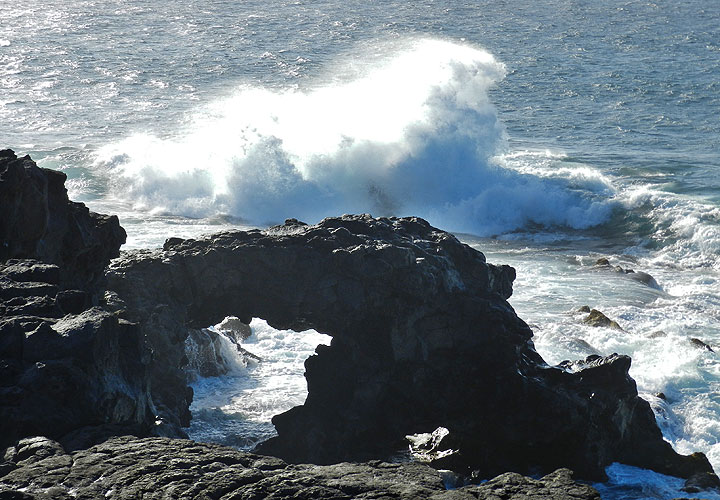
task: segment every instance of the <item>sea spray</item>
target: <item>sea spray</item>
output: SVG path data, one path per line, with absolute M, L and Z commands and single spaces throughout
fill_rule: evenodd
M 312 222 L 333 214 L 370 212 L 375 215 L 419 215 L 444 228 L 482 235 L 499 234 L 529 226 L 588 228 L 608 220 L 614 205 L 605 192 L 599 194 L 590 183 L 579 183 L 571 176 L 544 177 L 503 167 L 495 158 L 506 149 L 504 131 L 487 91 L 505 76 L 505 66 L 484 50 L 446 41 L 424 39 L 386 47 L 386 54 L 334 77 L 329 77 L 308 90 L 271 90 L 245 85 L 235 95 L 198 112 L 188 128 L 174 137 L 163 139 L 142 133 L 100 149 L 95 167 L 106 169 L 115 193 L 133 202 L 137 210 L 201 217 L 224 212 L 257 224 L 275 223 L 291 216 Z

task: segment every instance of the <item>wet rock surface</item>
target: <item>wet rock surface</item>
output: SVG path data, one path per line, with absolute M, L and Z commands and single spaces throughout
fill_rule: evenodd
M 290 465 L 279 459 L 241 452 L 225 447 L 176 439 L 118 437 L 89 449 L 67 454 L 58 443 L 42 438 L 27 439 L 6 451 L 4 461 L 0 466 L 0 498 L 68 499 L 73 498 L 224 499 L 361 499 L 365 498 L 458 500 L 487 499 L 518 499 L 595 500 L 601 498 L 592 487 L 574 482 L 569 470 L 559 470 L 537 481 L 512 473 L 503 475 L 480 486 L 467 486 L 447 492 L 438 471 L 422 464 L 395 464 L 376 461 L 363 464 L 343 463 L 325 466 Z
M 182 413 L 188 402 L 183 399 L 182 328 L 207 326 L 233 314 L 246 323 L 259 316 L 278 329 L 313 329 L 333 336 L 331 346 L 320 346 L 305 364 L 309 395 L 304 404 L 272 419 L 279 436 L 260 445 L 257 450 L 293 462 L 329 463 L 383 458 L 405 446 L 404 436 L 447 427 L 449 452 L 437 466 L 484 478 L 510 470 L 523 472 L 571 467 L 583 478 L 603 478 L 605 466 L 617 461 L 684 477 L 711 469 L 709 464 L 676 454 L 663 439 L 649 404 L 638 397 L 634 381 L 628 375 L 630 360 L 627 356 L 592 357 L 584 362 L 550 368 L 534 350 L 531 331 L 508 304 L 515 270 L 486 263 L 483 255 L 421 219 L 342 216 L 309 226 L 294 220 L 266 230 L 224 232 L 201 240 L 169 239 L 162 250 L 129 252 L 111 264 L 108 272 L 109 286 L 117 295 L 123 316 L 140 325 L 162 365 L 156 365 L 155 377 L 165 380 L 165 392 L 153 394 L 165 407 Z
M 617 273 L 625 276 L 633 280 L 641 283 L 651 288 L 658 290 L 662 290 L 662 287 L 657 282 L 654 277 L 647 273 L 642 271 L 636 271 L 630 268 L 624 268 L 618 265 L 612 266 L 608 258 L 603 257 L 598 259 L 595 263 L 595 266 L 599 268 L 611 270 Z
M 624 331 L 622 327 L 615 321 L 608 318 L 605 314 L 598 310 L 593 309 L 586 312 L 590 313 L 583 319 L 583 323 L 593 327 L 602 327 L 609 328 L 621 331 Z

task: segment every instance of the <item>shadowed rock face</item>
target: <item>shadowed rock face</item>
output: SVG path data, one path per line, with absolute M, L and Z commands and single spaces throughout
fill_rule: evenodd
M 110 259 L 118 256 L 120 246 L 126 241 L 126 235 L 116 216 L 108 216 L 90 212 L 84 204 L 70 201 L 64 186 L 66 175 L 61 172 L 38 167 L 29 156 L 18 158 L 12 150 L 0 150 L 0 262 L 13 258 L 30 258 L 57 265 L 59 270 L 59 278 L 64 288 L 75 288 L 88 291 L 100 288 L 103 283 L 103 271 Z
M 0 449 L 25 436 L 41 434 L 82 446 L 84 438 L 70 435 L 83 427 L 102 426 L 92 432 L 99 437 L 130 432 L 149 433 L 156 421 L 149 389 L 150 381 L 147 368 L 149 357 L 139 327 L 97 307 L 91 307 L 87 293 L 79 290 L 62 290 L 59 267 L 32 260 L 11 260 L 0 264 Z
M 330 463 L 383 457 L 401 447 L 404 435 L 432 431 L 441 425 L 451 431 L 443 442 L 449 452 L 436 464 L 467 474 L 476 471 L 484 478 L 506 470 L 547 472 L 568 465 L 585 478 L 601 478 L 605 466 L 617 461 L 683 477 L 712 469 L 703 455 L 680 457 L 662 438 L 649 405 L 638 396 L 635 384 L 628 374 L 630 359 L 625 356 L 596 357 L 550 368 L 534 350 L 531 331 L 507 303 L 515 270 L 486 263 L 483 255 L 420 219 L 342 216 L 311 226 L 293 220 L 267 230 L 226 232 L 200 240 L 168 239 L 163 250 L 130 252 L 113 262 L 108 271 L 109 286 L 118 296 L 117 306 L 125 317 L 140 324 L 156 355 L 152 370 L 154 400 L 186 423 L 190 396 L 185 391 L 183 343 L 188 327 L 204 327 L 232 314 L 247 322 L 259 316 L 276 328 L 302 330 L 311 328 L 334 337 L 330 346 L 320 346 L 305 363 L 308 394 L 305 404 L 273 418 L 279 436 L 260 445 L 259 450 L 293 462 Z
M 29 157 L 19 158 L 9 149 L 0 153 L 0 449 L 27 435 L 42 434 L 66 440 L 70 447 L 87 444 L 87 440 L 76 433 L 83 427 L 93 427 L 91 442 L 113 434 L 131 432 L 149 433 L 155 424 L 156 418 L 150 397 L 147 365 L 149 355 L 138 327 L 98 307 L 104 292 L 104 269 L 112 257 L 119 255 L 119 247 L 126 239 L 117 217 L 92 213 L 82 204 L 69 201 L 64 185 L 64 173 L 39 168 Z

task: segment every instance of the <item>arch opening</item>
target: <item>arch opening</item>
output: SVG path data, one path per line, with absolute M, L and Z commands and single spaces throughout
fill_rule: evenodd
M 233 316 L 228 316 L 222 322 L 207 328 L 192 330 L 185 341 L 185 350 L 188 362 L 184 369 L 194 393 L 193 402 L 190 408 L 192 419 L 187 430 L 189 437 L 196 441 L 223 444 L 243 450 L 251 450 L 259 443 L 277 435 L 275 428 L 271 422 L 272 417 L 304 403 L 308 393 L 304 366 L 305 360 L 314 354 L 317 346 L 321 344 L 330 345 L 331 337 L 313 330 L 296 331 L 272 328 L 263 318 L 255 318 L 247 325 Z

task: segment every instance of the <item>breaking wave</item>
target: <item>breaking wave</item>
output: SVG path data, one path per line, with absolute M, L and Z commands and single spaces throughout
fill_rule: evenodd
M 312 223 L 328 215 L 347 213 L 371 213 L 375 215 L 419 215 L 446 229 L 490 236 L 530 226 L 588 228 L 607 221 L 616 205 L 610 185 L 598 189 L 596 179 L 579 180 L 578 176 L 542 176 L 507 168 L 497 158 L 506 153 L 505 133 L 487 91 L 505 77 L 505 66 L 484 50 L 445 41 L 425 39 L 386 45 L 383 56 L 354 57 L 352 68 L 309 89 L 277 91 L 249 86 L 199 112 L 186 129 L 169 140 L 142 133 L 100 149 L 96 164 L 107 169 L 113 192 L 133 202 L 134 208 L 154 213 L 204 217 L 223 212 L 257 224 L 273 223 L 292 216 Z

